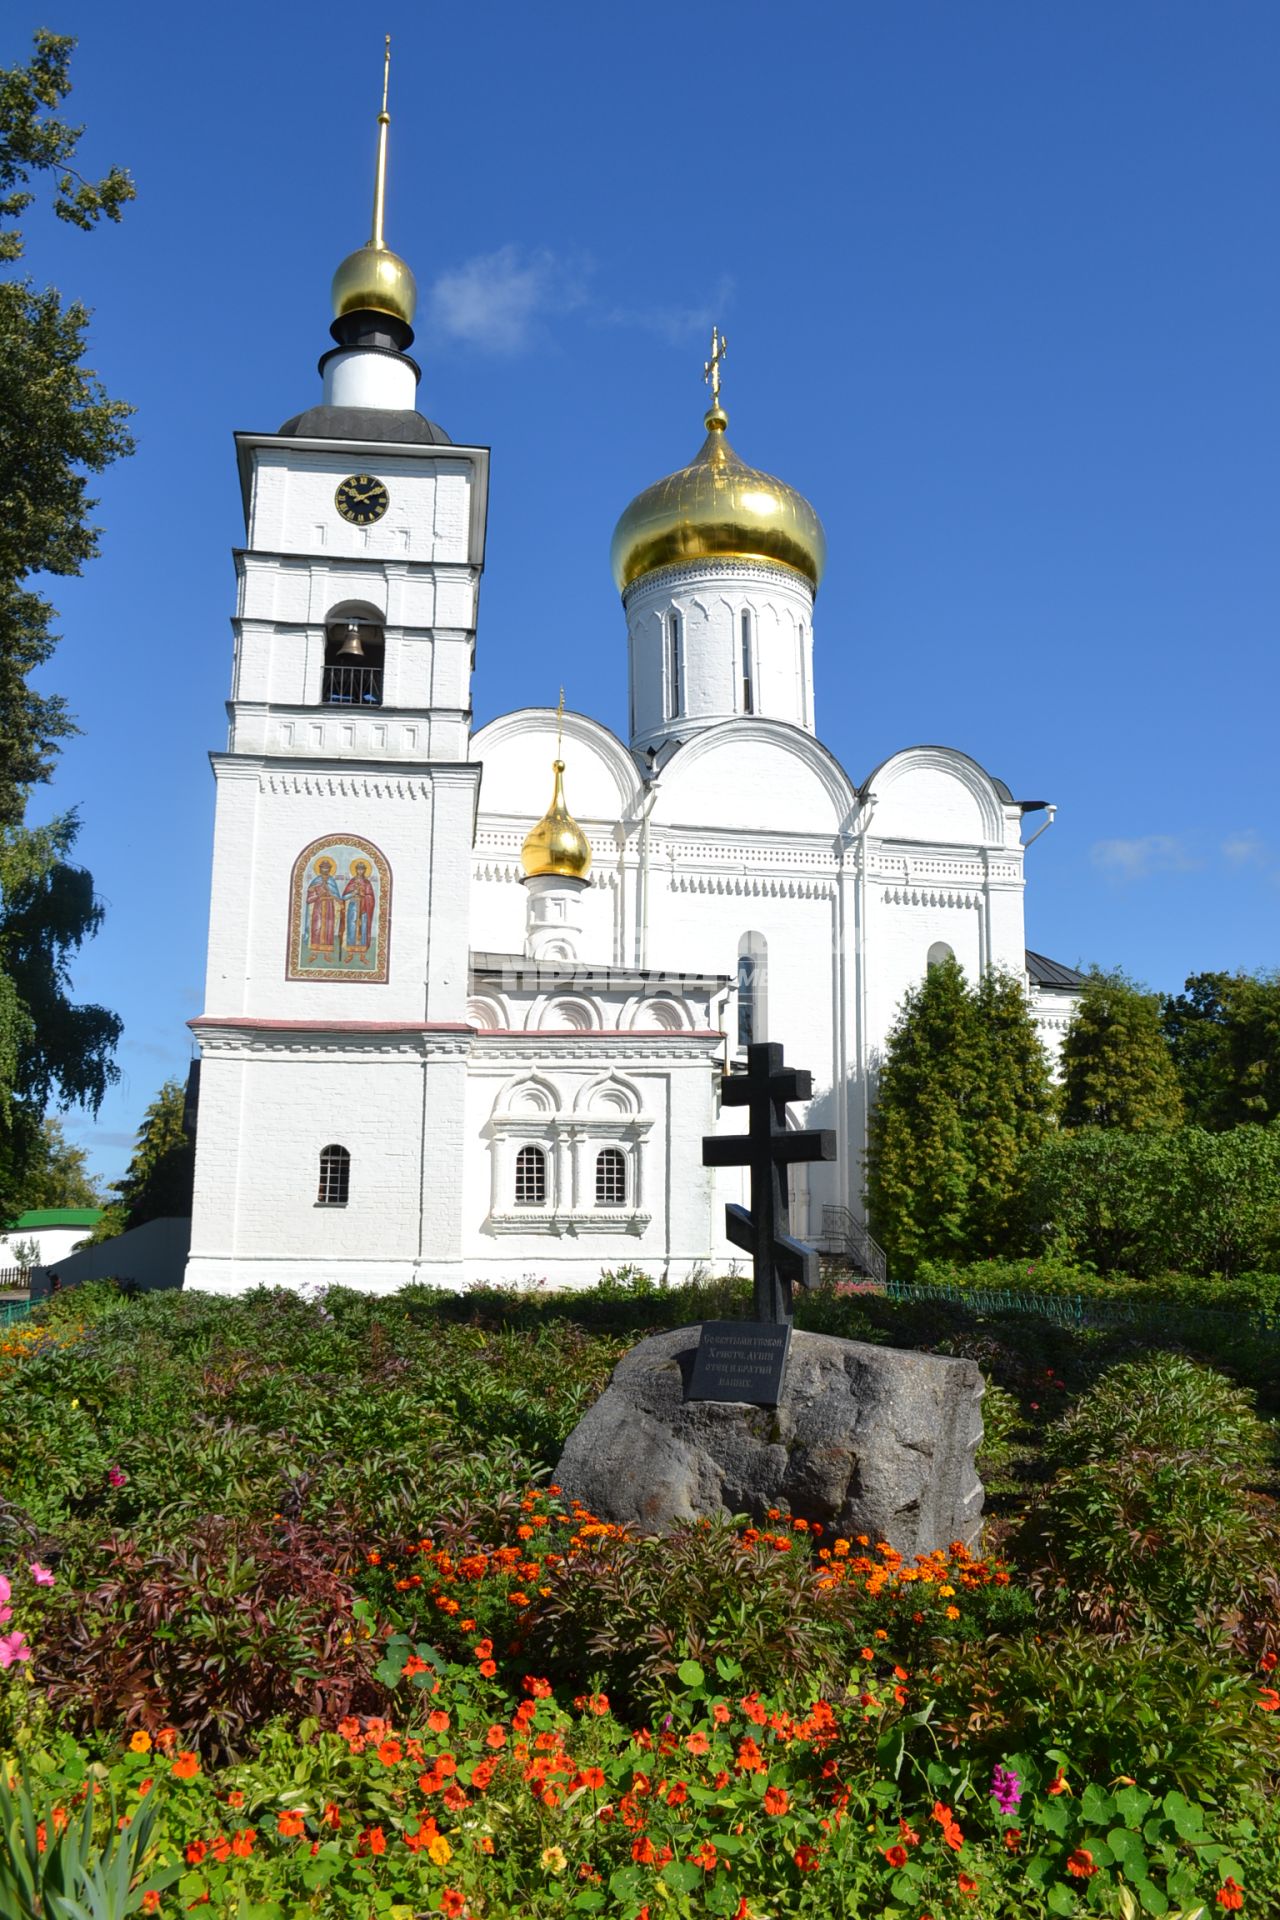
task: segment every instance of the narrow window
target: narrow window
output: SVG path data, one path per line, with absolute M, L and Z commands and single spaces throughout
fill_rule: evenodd
M 667 617 L 667 668 L 666 681 L 667 719 L 675 718 L 683 711 L 683 680 L 682 615 L 674 610 Z
M 929 970 L 942 965 L 955 958 L 952 946 L 945 942 L 939 941 L 933 943 L 928 950 L 927 963 Z
M 348 1203 L 351 1159 L 349 1151 L 340 1145 L 332 1144 L 325 1147 L 320 1154 L 318 1199 L 317 1204 L 324 1206 L 344 1206 Z
M 536 1206 L 545 1204 L 547 1191 L 546 1172 L 546 1155 L 540 1147 L 526 1146 L 519 1150 L 516 1161 L 515 1188 L 515 1202 L 517 1206 Z
M 802 716 L 805 727 L 812 727 L 813 723 L 810 674 L 808 670 L 806 637 L 807 631 L 805 624 L 802 620 L 799 624 L 799 667 L 801 690 Z
M 752 668 L 752 637 L 751 614 L 745 610 L 741 614 L 740 626 L 741 630 L 740 644 L 741 664 L 741 711 L 745 714 L 753 714 L 755 709 Z
M 766 1038 L 767 947 L 764 937 L 756 932 L 748 932 L 740 940 L 738 958 L 738 1047 L 743 1048 Z
M 595 1202 L 598 1207 L 623 1207 L 627 1198 L 626 1163 L 624 1154 L 618 1148 L 605 1148 L 598 1154 L 595 1173 Z

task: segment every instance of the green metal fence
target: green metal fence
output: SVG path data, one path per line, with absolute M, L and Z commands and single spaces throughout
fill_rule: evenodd
M 1280 1339 L 1280 1314 L 1262 1310 L 1226 1309 L 1179 1305 L 1168 1301 L 1139 1302 L 1131 1299 L 1103 1300 L 1096 1297 L 1003 1289 L 984 1289 L 945 1285 L 921 1285 L 889 1279 L 881 1288 L 872 1289 L 899 1303 L 956 1305 L 976 1315 L 1019 1313 L 1033 1315 L 1064 1327 L 1119 1331 L 1129 1326 L 1191 1333 L 1196 1330 L 1222 1338 L 1234 1332 L 1269 1339 Z
M 11 1325 L 26 1319 L 31 1313 L 31 1301 L 17 1301 L 15 1302 L 0 1302 L 0 1327 Z

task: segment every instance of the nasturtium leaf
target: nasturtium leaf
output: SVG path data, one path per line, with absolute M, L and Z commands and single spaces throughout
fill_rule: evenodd
M 1059 1880 L 1049 1889 L 1046 1899 L 1046 1905 L 1051 1913 L 1062 1916 L 1070 1916 L 1075 1914 L 1077 1905 L 1075 1892 Z
M 1180 1838 L 1190 1842 L 1203 1837 L 1204 1831 L 1203 1811 L 1198 1804 L 1188 1801 L 1181 1793 L 1174 1791 L 1166 1795 L 1163 1803 L 1165 1815 L 1171 1820 Z
M 742 1852 L 747 1843 L 741 1837 L 729 1834 L 714 1833 L 708 1837 L 719 1852 L 727 1857 L 732 1857 Z
M 1107 1843 L 1129 1880 L 1136 1880 L 1148 1877 L 1148 1866 L 1146 1852 L 1140 1836 L 1129 1828 L 1115 1826 L 1108 1832 Z
M 1117 1810 L 1128 1828 L 1137 1828 L 1145 1818 L 1153 1803 L 1152 1796 L 1136 1786 L 1122 1788 L 1114 1797 Z
M 588 1912 L 598 1912 L 606 1906 L 606 1896 L 597 1889 L 588 1889 L 578 1895 L 571 1903 L 571 1909 Z
M 661 1880 L 674 1891 L 689 1892 L 701 1884 L 704 1876 L 701 1868 L 689 1862 L 674 1860 L 662 1868 Z
M 610 1891 L 619 1902 L 624 1903 L 639 1898 L 644 1882 L 644 1875 L 641 1869 L 635 1866 L 626 1866 L 616 1870 L 610 1875 L 609 1885 Z
M 1114 1817 L 1116 1807 L 1113 1797 L 1094 1783 L 1090 1783 L 1085 1788 L 1080 1801 L 1080 1811 L 1083 1818 L 1094 1825 L 1104 1825 Z
M 1150 1914 L 1162 1916 L 1169 1912 L 1169 1903 L 1161 1891 L 1148 1879 L 1136 1883 L 1134 1888 L 1145 1911 Z
M 678 1677 L 683 1687 L 696 1688 L 703 1686 L 705 1679 L 704 1669 L 697 1661 L 690 1659 L 681 1663 L 677 1671 Z
M 1045 1802 L 1037 1811 L 1037 1821 L 1054 1834 L 1065 1835 L 1070 1823 L 1070 1813 L 1068 1807 L 1059 1800 Z

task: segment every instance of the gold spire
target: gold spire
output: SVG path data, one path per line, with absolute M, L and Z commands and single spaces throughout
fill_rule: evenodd
M 623 593 L 636 579 L 667 566 L 714 559 L 772 563 L 800 573 L 816 590 L 825 565 L 825 533 L 810 502 L 783 481 L 743 463 L 726 438 L 728 417 L 720 401 L 720 370 L 726 356 L 726 341 L 718 326 L 713 329 L 710 358 L 704 364 L 704 379 L 711 387 L 712 405 L 703 418 L 708 437 L 691 463 L 651 485 L 633 499 L 617 523 L 612 542 L 612 566 L 618 590 Z
M 340 265 L 333 279 L 332 297 L 335 319 L 356 311 L 384 312 L 411 326 L 416 305 L 416 285 L 410 267 L 385 244 L 384 231 L 387 153 L 390 118 L 387 105 L 389 84 L 390 37 L 385 36 L 382 104 L 378 119 L 378 140 L 371 236 L 368 244 L 348 256 Z
M 521 860 L 526 878 L 557 876 L 585 881 L 592 865 L 592 850 L 587 837 L 567 809 L 563 788 L 565 765 L 562 755 L 564 691 L 561 687 L 557 718 L 557 756 L 554 762 L 554 786 L 551 804 L 543 818 L 530 830 L 523 843 Z

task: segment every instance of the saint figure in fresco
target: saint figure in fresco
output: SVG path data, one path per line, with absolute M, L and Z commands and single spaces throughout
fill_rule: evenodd
M 357 859 L 351 864 L 351 876 L 345 886 L 342 897 L 345 904 L 345 943 L 347 952 L 367 965 L 374 930 L 376 911 L 376 892 L 369 875 L 371 866 L 367 860 Z
M 332 956 L 336 940 L 338 915 L 342 896 L 335 875 L 337 862 L 329 856 L 322 856 L 316 861 L 314 874 L 307 888 L 306 901 L 307 944 L 312 954 Z

